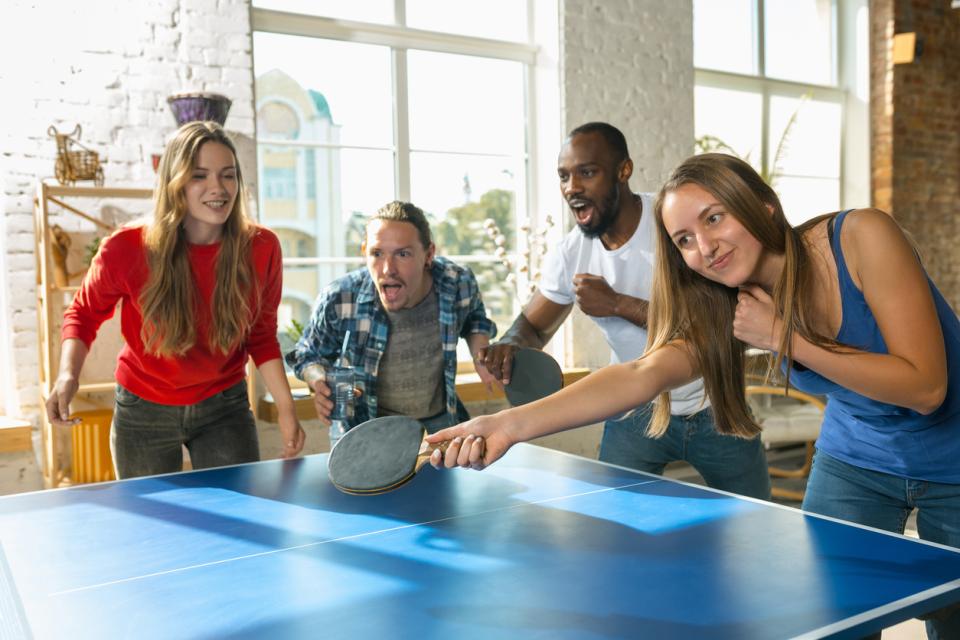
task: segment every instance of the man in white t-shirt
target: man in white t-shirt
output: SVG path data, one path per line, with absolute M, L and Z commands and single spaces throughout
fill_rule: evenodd
M 611 363 L 628 361 L 642 356 L 647 342 L 647 310 L 651 289 L 655 256 L 655 231 L 652 196 L 632 193 L 628 183 L 633 167 L 622 132 L 607 123 L 593 122 L 573 129 L 564 143 L 558 159 L 559 186 L 577 224 L 547 256 L 538 289 L 500 341 L 477 353 L 478 360 L 502 383 L 509 382 L 513 356 L 517 347 L 543 348 L 569 314 L 575 304 L 598 324 L 612 350 Z M 643 405 L 623 419 L 606 421 L 599 454 L 600 460 L 658 474 L 673 460 L 685 460 L 695 467 L 710 487 L 768 500 L 770 484 L 765 454 L 759 438 L 745 439 L 717 433 L 701 380 L 671 391 L 671 420 L 667 432 L 658 439 L 645 435 L 652 405 Z

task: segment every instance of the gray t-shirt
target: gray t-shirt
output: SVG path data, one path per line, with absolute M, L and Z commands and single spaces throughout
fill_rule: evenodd
M 377 383 L 378 415 L 403 415 L 421 419 L 434 416 L 446 410 L 443 352 L 440 333 L 438 296 L 434 287 L 415 307 L 394 312 L 387 311 L 390 327 L 386 348 L 379 362 Z

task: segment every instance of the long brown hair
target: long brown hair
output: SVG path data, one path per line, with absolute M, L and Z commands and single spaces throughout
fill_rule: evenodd
M 747 408 L 745 396 L 745 344 L 733 336 L 733 322 L 738 290 L 704 278 L 688 267 L 663 226 L 662 209 L 665 195 L 687 184 L 695 184 L 709 192 L 758 240 L 765 251 L 784 256 L 784 267 L 771 295 L 783 321 L 784 328 L 776 359 L 769 364 L 768 375 L 779 369 L 783 360 L 792 363 L 791 343 L 794 332 L 815 343 L 833 347 L 837 342 L 814 331 L 810 315 L 813 286 L 813 267 L 802 233 L 824 218 L 819 218 L 795 229 L 787 221 L 778 197 L 749 164 L 731 155 L 712 153 L 692 156 L 676 168 L 659 193 L 654 208 L 658 238 L 656 267 L 648 323 L 648 351 L 680 339 L 685 342 L 701 373 L 713 410 L 718 432 L 744 437 L 753 437 L 760 431 Z M 661 436 L 669 420 L 669 394 L 663 394 L 648 428 L 650 435 Z
M 236 162 L 237 154 L 234 144 L 219 125 L 213 122 L 193 122 L 184 125 L 165 149 L 158 170 L 158 184 L 154 194 L 154 220 L 146 227 L 145 238 L 149 275 L 139 299 L 143 318 L 141 335 L 146 351 L 157 356 L 180 356 L 194 346 L 197 340 L 194 315 L 197 311 L 198 299 L 188 254 L 188 244 L 181 224 L 188 212 L 184 188 L 191 177 L 200 148 L 206 142 L 215 142 L 230 148 Z M 238 161 L 236 171 L 238 191 L 233 208 L 223 227 L 215 272 L 215 284 L 210 307 L 211 320 L 207 340 L 210 349 L 226 354 L 235 348 L 247 334 L 253 321 L 253 313 L 257 306 L 255 279 L 250 257 L 254 228 L 247 216 L 245 190 Z

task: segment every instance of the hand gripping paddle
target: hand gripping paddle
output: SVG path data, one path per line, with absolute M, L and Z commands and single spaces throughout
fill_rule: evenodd
M 562 371 L 558 363 L 548 354 L 538 349 L 522 348 L 515 352 L 512 366 L 510 383 L 504 386 L 504 391 L 510 405 L 515 407 L 540 399 L 558 391 L 563 387 Z
M 426 430 L 418 420 L 404 416 L 386 416 L 369 420 L 354 427 L 345 433 L 331 450 L 328 462 L 328 475 L 334 486 L 345 493 L 367 495 L 379 494 L 395 489 L 409 481 L 429 459 L 434 450 L 446 450 L 449 441 L 434 445 L 425 442 Z

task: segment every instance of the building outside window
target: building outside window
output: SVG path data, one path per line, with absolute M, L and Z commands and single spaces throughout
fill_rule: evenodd
M 750 162 L 779 193 L 789 220 L 795 225 L 813 216 L 845 207 L 869 206 L 868 74 L 867 53 L 867 0 L 694 0 L 695 127 L 698 151 L 714 150 L 733 153 Z
M 279 315 L 281 338 L 293 321 L 305 323 L 316 294 L 333 279 L 363 264 L 360 252 L 365 218 L 393 199 L 409 200 L 428 213 L 439 253 L 471 267 L 477 277 L 488 311 L 503 331 L 518 312 L 525 273 L 505 266 L 504 257 L 519 262 L 526 247 L 516 231 L 531 218 L 528 96 L 531 92 L 530 68 L 536 51 L 528 35 L 528 3 L 509 0 L 457 3 L 434 0 L 373 0 L 360 3 L 254 0 L 253 15 L 260 219 L 280 236 L 285 255 L 284 292 Z M 493 219 L 506 239 L 498 246 L 485 230 L 486 220 Z

